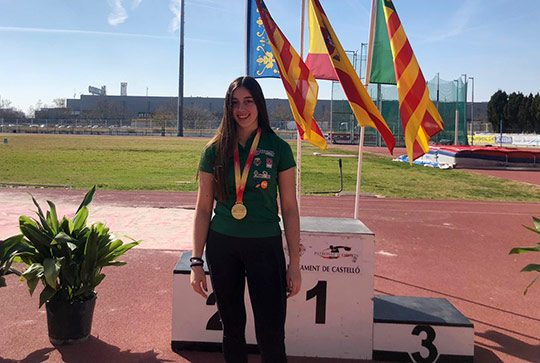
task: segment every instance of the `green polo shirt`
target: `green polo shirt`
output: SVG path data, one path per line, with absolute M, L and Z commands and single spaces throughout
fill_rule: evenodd
M 236 195 L 234 171 L 234 161 L 232 155 L 229 161 L 227 199 L 224 204 L 218 200 L 214 211 L 214 216 L 211 222 L 210 229 L 222 234 L 238 237 L 266 237 L 277 236 L 281 234 L 279 222 L 277 198 L 278 176 L 280 172 L 290 169 L 296 165 L 290 145 L 273 133 L 263 130 L 257 149 L 250 168 L 243 198 L 243 202 L 247 209 L 247 214 L 244 219 L 238 220 L 232 217 L 231 210 L 236 201 Z M 215 144 L 210 144 L 203 152 L 199 169 L 204 172 L 213 173 L 215 156 Z M 246 143 L 245 148 L 238 144 L 241 171 L 243 171 L 255 134 L 253 133 Z

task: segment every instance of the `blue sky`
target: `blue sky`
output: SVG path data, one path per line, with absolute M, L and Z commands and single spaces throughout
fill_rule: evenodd
M 107 86 L 108 95 L 119 95 L 121 82 L 128 82 L 128 95 L 144 95 L 159 96 L 175 96 L 178 91 L 179 16 L 180 0 L 0 0 L 0 97 L 11 101 L 13 106 L 25 111 L 40 100 L 45 105 L 52 105 L 52 100 L 88 94 L 88 86 Z M 540 33 L 540 2 L 536 0 L 456 0 L 452 1 L 394 0 L 395 6 L 426 79 L 430 81 L 439 71 L 441 79 L 452 81 L 464 73 L 475 78 L 475 101 L 487 101 L 498 88 L 509 92 L 538 93 L 540 86 L 540 48 L 536 39 Z M 245 0 L 185 0 L 185 96 L 223 97 L 229 82 L 245 72 L 244 34 L 245 24 Z M 368 39 L 371 0 L 320 0 L 344 48 L 348 50 L 360 50 L 360 44 Z M 267 0 L 266 4 L 274 19 L 296 49 L 300 52 L 300 24 L 301 0 Z M 260 80 L 268 98 L 286 98 L 281 82 L 277 79 Z M 330 81 L 320 81 L 319 99 L 330 99 Z M 307 51 L 308 30 L 306 26 L 305 55 Z

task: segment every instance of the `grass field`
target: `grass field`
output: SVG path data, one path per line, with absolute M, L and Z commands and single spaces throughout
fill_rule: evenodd
M 7 182 L 70 185 L 74 188 L 86 189 L 95 184 L 102 189 L 137 190 L 162 190 L 195 191 L 197 187 L 195 173 L 201 152 L 208 139 L 161 137 L 135 137 L 56 135 L 22 135 L 4 134 L 8 139 L 8 144 L 0 144 L 0 182 Z M 481 175 L 461 170 L 442 170 L 394 162 L 386 156 L 365 153 L 362 175 L 362 192 L 389 197 L 412 198 L 523 201 L 540 201 L 540 187 Z M 314 156 L 313 152 L 321 151 L 304 142 L 302 153 L 302 189 L 305 194 L 321 191 L 334 191 L 340 188 L 339 170 L 337 158 Z M 355 192 L 357 158 L 343 158 L 344 191 Z M 330 145 L 326 153 L 354 155 L 354 151 Z

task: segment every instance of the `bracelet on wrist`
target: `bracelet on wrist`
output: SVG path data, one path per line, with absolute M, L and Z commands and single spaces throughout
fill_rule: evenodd
M 191 257 L 190 260 L 190 267 L 192 268 L 196 266 L 201 266 L 201 268 L 204 264 L 204 260 L 202 258 L 198 257 Z

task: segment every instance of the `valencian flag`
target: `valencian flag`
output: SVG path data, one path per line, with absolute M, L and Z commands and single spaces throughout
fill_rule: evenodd
M 410 162 L 428 152 L 429 150 L 428 144 L 431 137 L 443 130 L 444 124 L 438 111 L 430 99 L 427 85 L 393 4 L 391 0 L 373 0 L 372 19 L 370 34 L 371 41 L 368 56 L 368 62 L 371 62 L 371 69 L 369 73 L 370 83 L 397 84 L 401 118 L 408 155 Z
M 309 6 L 308 19 L 310 39 L 309 48 L 309 52 L 306 59 L 306 64 L 316 79 L 320 79 L 336 81 L 339 80 L 331 61 L 319 26 L 317 20 L 313 7 L 313 5 L 310 1 Z
M 317 100 L 318 92 L 318 84 L 310 71 L 273 20 L 264 3 L 262 0 L 256 0 L 257 6 L 277 63 L 283 84 L 286 91 L 291 109 L 293 114 L 301 137 L 323 150 L 327 147 L 326 141 L 313 116 Z
M 246 10 L 247 14 L 246 19 L 246 74 L 255 78 L 279 78 L 279 71 L 266 33 L 258 10 L 254 0 L 246 0 Z
M 327 50 L 336 73 L 359 125 L 363 127 L 366 126 L 377 129 L 381 135 L 392 154 L 395 144 L 395 140 L 393 135 L 382 116 L 365 89 L 333 30 L 327 17 L 318 0 L 310 0 L 312 6 L 312 10 L 325 43 Z

